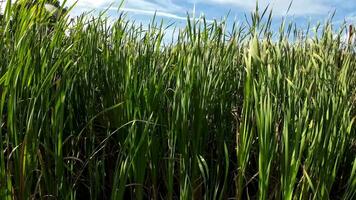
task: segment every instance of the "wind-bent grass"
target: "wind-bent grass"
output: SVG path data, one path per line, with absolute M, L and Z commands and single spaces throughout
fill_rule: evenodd
M 344 26 L 336 34 L 330 21 L 319 27 L 315 34 L 298 30 L 294 24 L 282 24 L 278 34 L 271 30 L 272 13 L 266 18 L 267 9 L 261 14 L 256 10 L 248 24 L 239 27 L 235 23 L 229 31 L 225 22 L 207 23 L 205 19 L 196 20 L 187 18 L 187 26 L 179 31 L 177 40 L 165 45 L 164 24 L 153 21 L 148 27 L 134 25 L 122 15 L 112 24 L 101 15 L 95 18 L 83 14 L 70 23 L 68 14 L 64 11 L 54 23 L 53 16 L 43 11 L 43 4 L 39 3 L 29 7 L 7 5 L 4 17 L 0 19 L 0 106 L 0 199 L 227 199 L 233 197 L 240 199 L 354 199 L 356 195 L 356 131 L 354 123 L 356 114 L 356 67 L 355 44 L 343 42 Z

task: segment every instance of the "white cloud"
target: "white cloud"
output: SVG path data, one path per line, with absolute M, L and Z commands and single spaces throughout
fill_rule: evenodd
M 319 0 L 294 0 L 290 10 L 288 14 L 291 15 L 296 15 L 301 16 L 299 15 L 314 14 L 326 14 L 334 8 L 324 3 Z M 264 9 L 269 3 L 274 15 L 285 15 L 288 9 L 291 0 L 259 0 L 259 8 Z M 245 10 L 251 11 L 255 9 L 256 1 L 254 0 L 207 0 L 199 2 L 211 3 L 215 4 L 228 5 L 233 7 L 237 7 L 241 8 Z
M 345 23 L 348 24 L 356 24 L 356 12 L 354 12 L 349 14 L 343 18 L 339 19 L 335 21 L 334 22 L 335 25 L 341 25 Z
M 176 19 L 182 20 L 186 20 L 186 17 L 183 17 L 172 13 L 159 11 L 149 10 L 138 9 L 130 8 L 122 8 L 119 10 L 126 12 L 130 12 L 138 14 L 147 15 L 152 15 L 156 14 L 158 16 L 166 17 Z
M 186 8 L 185 8 L 174 3 L 170 0 L 125 0 L 123 6 L 120 10 L 121 11 L 143 15 L 147 15 L 151 16 L 155 14 L 158 16 L 164 17 L 181 20 L 186 20 Z M 66 3 L 67 7 L 77 3 L 71 13 L 72 16 L 77 16 L 86 11 L 95 10 L 93 9 L 100 10 L 108 8 L 111 10 L 118 10 L 118 6 L 122 0 L 67 0 Z M 60 2 L 64 2 L 64 0 L 60 0 Z
M 170 0 L 125 0 L 123 6 L 124 8 L 133 9 L 149 10 L 154 11 L 168 11 L 173 12 L 173 11 L 177 12 L 182 10 L 182 7 L 179 6 L 175 4 Z M 76 7 L 82 7 L 92 9 L 99 9 L 106 8 L 111 5 L 116 6 L 120 4 L 121 0 L 79 0 L 76 5 Z M 67 5 L 71 5 L 75 3 L 77 1 L 75 0 L 67 0 Z
M 154 15 L 164 17 L 181 20 L 187 20 L 187 16 L 182 15 L 182 16 L 175 14 L 167 12 L 158 11 L 148 10 L 139 9 L 125 8 L 121 8 L 120 11 L 129 12 L 144 15 L 150 15 L 150 16 Z M 214 21 L 212 20 L 206 20 L 206 22 L 211 23 Z M 201 20 L 201 18 L 197 16 L 195 19 L 197 20 Z M 117 8 L 112 8 L 109 10 L 117 10 Z M 193 19 L 192 16 L 191 19 Z
M 76 0 L 67 0 L 66 3 L 68 5 L 73 5 L 76 1 L 76 6 L 80 7 L 97 8 L 101 8 L 101 7 L 110 5 L 110 3 L 114 3 L 116 1 L 110 0 L 78 0 L 78 3 Z M 65 0 L 59 0 L 62 2 Z
M 176 19 L 186 19 L 176 14 L 177 12 L 183 13 L 184 9 L 176 4 L 175 4 L 170 0 L 125 0 L 123 6 L 120 10 L 127 12 L 130 12 L 138 14 L 147 15 L 152 15 L 156 13 L 157 17 L 158 16 L 166 17 Z M 74 15 L 78 14 L 86 10 L 98 9 L 98 10 L 107 8 L 111 6 L 110 10 L 117 10 L 117 6 L 120 4 L 121 0 L 79 0 L 76 5 L 73 11 Z M 72 5 L 77 1 L 75 0 L 68 0 L 66 5 Z
M 345 18 L 346 22 L 356 24 L 356 15 L 350 15 Z

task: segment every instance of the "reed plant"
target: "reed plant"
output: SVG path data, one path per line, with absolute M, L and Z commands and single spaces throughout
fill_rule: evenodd
M 283 22 L 278 32 L 271 28 L 272 12 L 256 10 L 245 23 L 232 25 L 224 21 L 207 22 L 204 18 L 187 18 L 185 28 L 175 29 L 178 36 L 169 43 L 165 31 L 169 27 L 155 19 L 146 27 L 128 20 L 123 12 L 113 23 L 102 13 L 95 16 L 83 14 L 70 21 L 69 9 L 58 8 L 61 13 L 54 22 L 52 15 L 44 10 L 44 0 L 30 7 L 7 4 L 4 14 L 0 21 L 0 199 L 229 199 L 340 199 L 347 200 L 356 198 L 356 131 L 354 122 L 356 114 L 356 67 L 355 44 L 344 39 L 346 24 L 335 28 L 331 19 L 316 27 L 313 31 L 300 29 L 296 24 Z

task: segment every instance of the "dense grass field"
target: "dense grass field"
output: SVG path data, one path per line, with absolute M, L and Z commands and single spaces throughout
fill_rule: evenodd
M 293 23 L 281 23 L 279 31 L 273 31 L 270 13 L 256 10 L 244 24 L 229 26 L 224 22 L 207 23 L 204 19 L 188 19 L 185 29 L 177 29 L 178 38 L 167 44 L 165 29 L 161 22 L 153 20 L 149 27 L 135 25 L 123 15 L 113 23 L 101 15 L 94 18 L 85 14 L 70 21 L 68 13 L 62 12 L 55 18 L 43 10 L 43 4 L 27 7 L 9 5 L 0 21 L 0 199 L 139 199 L 282 199 L 286 200 L 321 199 L 356 200 L 356 45 L 345 38 L 347 26 L 333 27 L 332 20 L 303 30 Z

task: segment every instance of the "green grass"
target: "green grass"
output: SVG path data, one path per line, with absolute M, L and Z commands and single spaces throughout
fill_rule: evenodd
M 165 45 L 165 25 L 154 20 L 148 27 L 139 26 L 125 19 L 124 14 L 112 24 L 102 15 L 94 18 L 84 14 L 70 23 L 68 13 L 63 13 L 55 23 L 50 15 L 45 13 L 41 4 L 28 8 L 8 4 L 4 17 L 0 19 L 0 151 L 0 199 L 222 199 L 340 199 L 347 200 L 356 198 L 356 130 L 354 122 L 356 115 L 356 67 L 355 44 L 343 43 L 346 25 L 334 28 L 331 19 L 316 27 L 315 32 L 299 30 L 295 24 L 282 23 L 279 32 L 272 32 L 270 15 L 256 11 L 245 25 L 235 25 L 228 31 L 226 22 L 207 23 L 205 19 L 195 20 L 188 17 L 186 27 L 178 30 L 178 38 L 171 43 Z

